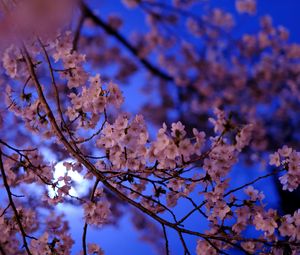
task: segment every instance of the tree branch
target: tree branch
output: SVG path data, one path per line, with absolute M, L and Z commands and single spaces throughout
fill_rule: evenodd
M 23 244 L 25 248 L 28 255 L 32 255 L 32 254 L 28 246 L 28 244 L 26 238 L 27 235 L 21 222 L 19 214 L 13 200 L 12 196 L 13 196 L 8 183 L 7 180 L 2 159 L 2 150 L 0 150 L 0 168 L 4 186 L 6 190 L 10 204 L 13 210 L 15 217 L 17 223 L 21 232 L 21 235 L 23 240 Z
M 166 81 L 170 81 L 173 82 L 174 78 L 168 74 L 158 68 L 151 63 L 151 62 L 144 58 L 139 57 L 138 49 L 133 46 L 127 39 L 98 16 L 96 16 L 88 6 L 82 1 L 80 1 L 80 7 L 82 11 L 83 15 L 91 19 L 94 23 L 100 27 L 108 34 L 112 36 L 116 39 L 128 50 L 136 57 L 137 57 L 140 63 L 145 67 L 153 74 L 157 76 Z

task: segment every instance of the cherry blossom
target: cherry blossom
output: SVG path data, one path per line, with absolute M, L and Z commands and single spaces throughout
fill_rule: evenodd
M 0 33 L 7 32 L 7 42 L 3 43 L 1 84 L 3 91 L 0 102 L 0 164 L 1 188 L 5 197 L 0 207 L 0 254 L 70 254 L 74 246 L 79 246 L 78 254 L 105 254 L 97 241 L 90 242 L 88 233 L 90 226 L 100 231 L 107 225 L 116 224 L 125 213 L 130 215 L 141 236 L 166 254 L 172 254 L 174 239 L 168 239 L 175 234 L 184 254 L 230 254 L 234 252 L 249 254 L 298 254 L 300 250 L 300 209 L 287 214 L 267 203 L 269 194 L 257 184 L 272 176 L 278 177 L 284 191 L 296 191 L 300 184 L 300 154 L 297 147 L 298 110 L 300 94 L 298 90 L 300 46 L 289 42 L 289 32 L 281 26 L 275 27 L 270 16 L 261 17 L 258 31 L 233 39 L 231 36 L 237 23 L 233 14 L 217 7 L 203 8 L 203 16 L 195 12 L 201 5 L 197 0 L 158 1 L 122 0 L 127 12 L 141 12 L 146 28 L 142 33 L 137 32 L 129 38 L 122 33 L 127 21 L 114 13 L 102 21 L 102 14 L 92 9 L 87 1 L 76 1 L 74 5 L 66 1 L 25 1 L 1 2 Z M 130 86 L 139 74 L 142 78 L 138 80 L 146 94 L 163 96 L 156 102 L 147 102 L 138 114 L 126 112 L 123 82 Z M 66 204 L 82 209 L 82 244 L 75 243 L 68 218 L 56 209 Z M 247 167 L 267 161 L 269 156 L 269 162 L 257 178 L 240 181 L 236 172 L 249 174 Z M 258 3 L 253 0 L 235 0 L 237 13 L 255 15 Z M 75 187 L 71 175 L 75 172 L 84 178 L 88 184 L 86 194 L 74 194 L 70 191 Z M 54 179 L 57 162 L 63 162 L 64 172 Z

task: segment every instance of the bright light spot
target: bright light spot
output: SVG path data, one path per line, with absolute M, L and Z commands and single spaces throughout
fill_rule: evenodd
M 78 197 L 86 194 L 88 190 L 89 185 L 89 181 L 83 178 L 83 177 L 80 173 L 71 170 L 67 171 L 66 168 L 62 163 L 67 162 L 74 163 L 74 160 L 70 159 L 66 159 L 57 163 L 55 166 L 54 178 L 53 182 L 59 181 L 58 180 L 58 178 L 61 177 L 65 176 L 66 173 L 72 180 L 72 187 L 69 192 L 70 195 Z M 49 192 L 49 196 L 53 198 L 54 197 L 56 192 L 52 189 L 54 188 L 48 187 Z M 60 181 L 58 184 L 60 187 L 64 185 L 64 181 Z

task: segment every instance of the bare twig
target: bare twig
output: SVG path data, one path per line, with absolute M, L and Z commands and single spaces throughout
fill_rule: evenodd
M 166 73 L 159 69 L 146 59 L 144 58 L 139 57 L 139 53 L 137 48 L 136 48 L 122 35 L 98 16 L 96 16 L 88 6 L 82 1 L 80 1 L 80 4 L 82 12 L 86 17 L 90 18 L 93 22 L 104 30 L 107 34 L 111 35 L 116 39 L 128 50 L 135 56 L 137 57 L 141 64 L 147 68 L 151 73 L 161 78 L 166 81 L 174 81 L 174 78 Z
M 83 230 L 82 241 L 83 251 L 84 255 L 87 255 L 87 251 L 86 242 L 87 231 L 88 225 L 86 221 L 85 222 Z M 91 192 L 90 199 L 91 202 L 93 202 L 95 193 L 96 191 L 97 186 L 99 183 L 99 179 L 96 179 L 95 183 Z
M 165 241 L 166 255 L 167 255 L 171 254 L 169 252 L 169 243 L 167 235 L 166 229 L 164 224 L 162 224 L 163 231 L 164 235 Z

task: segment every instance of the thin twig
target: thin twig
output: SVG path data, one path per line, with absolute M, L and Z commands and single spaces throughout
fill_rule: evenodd
M 164 224 L 162 224 L 163 231 L 164 235 L 165 241 L 166 255 L 167 255 L 171 254 L 169 252 L 169 244 L 167 234 L 166 229 Z
M 10 206 L 10 204 L 7 205 L 7 206 L 3 211 L 0 216 L 1 217 L 4 215 L 9 208 Z
M 84 226 L 83 230 L 82 241 L 83 251 L 84 255 L 88 255 L 87 254 L 86 240 L 87 232 L 88 225 L 86 220 Z M 99 183 L 99 179 L 96 179 L 95 183 L 90 196 L 90 201 L 93 202 L 95 193 L 96 191 L 97 186 Z
M 190 253 L 185 241 L 181 231 L 178 231 L 179 237 L 182 244 L 184 248 L 184 254 L 186 255 L 190 255 Z

